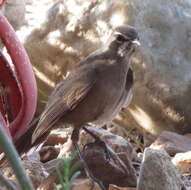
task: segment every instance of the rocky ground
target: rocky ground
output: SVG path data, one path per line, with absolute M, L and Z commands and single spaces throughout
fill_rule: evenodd
M 133 102 L 129 109 L 125 109 L 116 119 L 114 123 L 102 129 L 92 127 L 88 128 L 103 139 L 109 147 L 111 153 L 109 162 L 102 147 L 95 143 L 88 146 L 83 150 L 86 160 L 95 176 L 100 179 L 107 188 L 111 190 L 191 190 L 191 164 L 190 107 L 190 57 L 189 53 L 190 33 L 190 3 L 185 1 L 159 1 L 137 0 L 126 3 L 122 1 L 92 1 L 61 1 L 48 0 L 44 1 L 32 0 L 26 0 L 26 14 L 25 21 L 14 25 L 18 28 L 17 33 L 26 48 L 34 68 L 38 84 L 39 93 L 38 114 L 42 111 L 49 94 L 57 82 L 62 80 L 68 69 L 86 55 L 103 45 L 108 35 L 116 24 L 129 23 L 137 27 L 141 36 L 142 49 L 134 60 L 135 64 L 133 66 L 136 77 Z M 58 158 L 66 158 L 73 150 L 70 139 L 71 129 L 55 129 L 49 136 L 44 147 L 41 148 L 39 153 L 32 152 L 28 155 L 23 155 L 23 163 L 36 188 L 40 190 L 54 189 L 51 184 L 55 183 L 59 188 L 59 179 L 54 169 L 60 164 Z M 83 166 L 79 168 L 81 175 L 73 182 L 73 190 L 82 190 L 91 188 L 91 183 L 84 175 Z M 93 139 L 82 130 L 80 140 L 81 149 L 88 143 Z M 16 185 L 16 181 L 9 167 L 9 165 L 1 169 L 5 175 Z M 94 190 L 100 189 L 96 184 Z M 17 5 L 8 5 L 12 8 Z M 21 8 L 21 12 L 25 9 Z
M 88 129 L 106 142 L 111 152 L 108 160 L 107 155 L 104 150 L 99 144 L 95 143 L 91 136 L 82 131 L 80 137 L 80 143 L 85 159 L 94 175 L 95 176 L 102 181 L 106 188 L 113 190 L 159 190 L 163 189 L 168 190 L 187 190 L 191 189 L 191 152 L 189 147 L 191 147 L 191 140 L 189 137 L 176 134 L 176 133 L 165 131 L 159 136 L 156 139 L 150 146 L 145 147 L 143 143 L 139 140 L 139 144 L 130 139 L 127 132 L 116 126 L 108 126 L 107 129 L 99 129 L 93 126 Z M 69 137 L 71 133 L 71 128 L 66 129 L 58 129 L 51 132 L 44 146 L 40 149 L 39 153 L 35 152 L 30 152 L 30 154 L 24 155 L 22 160 L 27 172 L 31 178 L 36 188 L 40 190 L 48 190 L 53 188 L 53 183 L 57 184 L 58 189 L 59 187 L 59 179 L 54 168 L 58 167 L 61 168 L 58 164 L 63 163 L 57 158 L 66 158 L 74 151 L 71 145 L 71 141 Z M 73 184 L 73 190 L 81 190 L 91 188 L 91 182 L 85 176 L 82 164 L 77 170 L 81 171 L 80 177 L 75 180 Z M 15 178 L 8 166 L 1 168 L 3 173 L 16 185 Z M 95 185 L 94 190 L 100 190 L 99 186 Z M 92 144 L 83 149 L 84 145 L 89 144 L 91 142 Z M 77 162 L 77 158 L 75 158 L 72 162 L 73 163 Z

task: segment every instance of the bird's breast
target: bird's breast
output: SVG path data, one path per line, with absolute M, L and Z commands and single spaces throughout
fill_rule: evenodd
M 101 67 L 95 68 L 96 70 L 97 76 L 95 84 L 93 86 L 84 99 L 80 102 L 76 108 L 69 113 L 70 114 L 65 115 L 65 120 L 66 120 L 73 123 L 75 120 L 76 124 L 92 123 L 101 125 L 110 121 L 114 118 L 117 112 L 116 109 L 117 107 L 119 110 L 119 102 L 125 88 L 125 84 L 127 72 L 127 68 L 123 68 L 122 66 L 116 65 L 110 65 L 110 67 L 104 67 L 106 68 Z
M 99 73 L 99 80 L 98 80 L 96 85 L 95 86 L 95 90 L 98 92 L 94 92 L 99 97 L 95 97 L 95 101 L 97 98 L 97 100 L 94 106 L 92 106 L 92 109 L 96 109 L 99 110 L 97 117 L 92 123 L 99 124 L 103 124 L 113 120 L 117 113 L 121 110 L 122 104 L 121 107 L 119 106 L 121 97 L 124 92 L 126 80 L 126 77 L 128 68 L 126 67 L 119 67 L 115 66 L 117 67 L 111 67 L 110 69 L 103 71 Z

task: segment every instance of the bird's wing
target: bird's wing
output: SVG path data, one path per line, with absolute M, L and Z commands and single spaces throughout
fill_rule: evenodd
M 130 103 L 132 99 L 133 94 L 132 93 L 133 80 L 134 80 L 133 74 L 133 70 L 130 68 L 129 68 L 126 79 L 125 92 L 124 97 L 125 95 L 125 98 L 123 106 L 124 108 L 128 106 Z
M 60 83 L 55 89 L 51 95 L 49 99 L 45 109 L 35 130 L 32 136 L 32 144 L 40 137 L 46 134 L 54 125 L 59 119 L 63 117 L 66 112 L 69 111 L 73 110 L 78 104 L 87 94 L 96 82 L 96 73 L 92 70 L 86 70 L 85 72 L 83 71 L 77 75 L 75 73 L 70 76 L 65 80 Z

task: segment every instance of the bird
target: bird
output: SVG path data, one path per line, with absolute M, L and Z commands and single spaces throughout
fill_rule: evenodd
M 70 125 L 73 129 L 71 137 L 74 146 L 81 157 L 80 151 L 78 143 L 80 129 L 85 127 L 86 125 L 91 124 L 98 126 L 102 126 L 113 120 L 123 107 L 129 104 L 132 96 L 133 76 L 133 72 L 130 66 L 132 56 L 140 44 L 139 40 L 138 33 L 135 27 L 128 25 L 121 25 L 114 29 L 107 43 L 102 47 L 89 55 L 77 64 L 70 72 L 68 76 L 55 87 L 48 100 L 44 110 L 36 127 L 32 135 L 32 139 L 31 143 L 34 144 L 47 136 L 53 128 L 55 128 L 59 122 L 63 123 L 63 126 Z

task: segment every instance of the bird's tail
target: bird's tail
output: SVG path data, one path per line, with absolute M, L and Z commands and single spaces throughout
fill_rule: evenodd
M 38 117 L 36 118 L 32 121 L 28 130 L 29 131 L 27 131 L 14 143 L 17 150 L 20 155 L 23 153 L 25 153 L 29 151 L 33 146 L 34 146 L 36 145 L 31 143 L 32 135 L 39 121 L 40 117 Z

